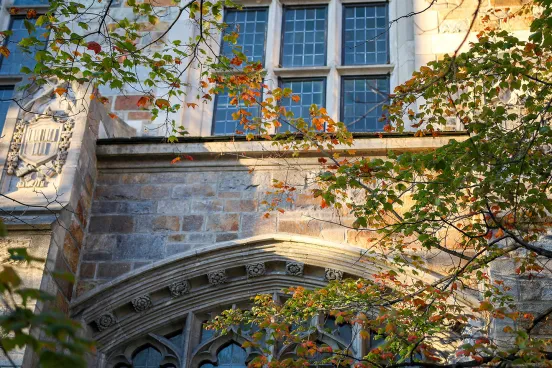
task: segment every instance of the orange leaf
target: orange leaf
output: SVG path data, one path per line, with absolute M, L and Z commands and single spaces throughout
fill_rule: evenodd
M 208 87 L 208 83 L 202 80 L 200 83 L 201 87 L 206 88 Z
M 62 95 L 66 93 L 67 91 L 67 89 L 65 88 L 59 87 L 55 89 L 54 92 L 61 96 Z
M 294 95 L 293 94 L 292 99 L 294 102 L 299 102 L 300 100 L 300 96 L 298 95 Z
M 137 102 L 137 106 L 140 107 L 147 107 L 150 101 L 150 98 L 147 96 L 142 96 Z
M 198 105 L 194 103 L 188 103 L 186 104 L 189 109 L 191 107 L 195 109 Z
M 174 158 L 171 162 L 171 164 L 174 164 L 182 160 L 181 159 L 180 157 L 179 157 Z
M 113 113 L 110 113 L 109 116 L 110 117 L 113 119 L 116 119 L 117 117 L 117 115 Z
M 4 56 L 5 57 L 9 57 L 10 53 L 10 51 L 7 47 L 3 46 L 0 46 L 0 54 Z
M 27 12 L 27 18 L 30 19 L 34 19 L 37 15 L 37 11 L 33 9 L 29 9 Z

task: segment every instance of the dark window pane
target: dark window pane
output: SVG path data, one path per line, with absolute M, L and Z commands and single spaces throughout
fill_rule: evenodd
M 1 134 L 6 118 L 11 101 L 8 100 L 13 97 L 14 87 L 12 86 L 0 86 L 0 132 Z
M 222 48 L 222 54 L 230 58 L 234 56 L 232 51 L 234 48 L 244 53 L 249 61 L 264 62 L 264 54 L 267 26 L 267 8 L 260 9 L 230 10 L 225 11 L 224 22 L 229 25 L 225 30 L 226 34 L 234 32 L 238 32 L 239 36 L 236 44 L 229 44 L 223 41 Z
M 389 78 L 380 78 L 360 77 L 358 78 L 347 78 L 343 80 L 342 87 L 342 120 L 346 124 L 349 131 L 356 132 L 374 132 L 383 131 L 384 122 L 378 121 L 382 115 L 382 110 L 383 104 L 387 101 L 389 92 Z
M 326 17 L 326 7 L 319 8 L 286 8 L 284 17 L 283 44 L 282 59 L 282 67 L 317 66 L 325 65 L 326 53 L 326 30 L 327 26 Z
M 47 5 L 49 4 L 49 0 L 14 0 L 13 5 L 17 6 L 24 5 Z
M 313 103 L 319 106 L 324 103 L 325 80 L 321 79 L 315 80 L 284 80 L 281 87 L 292 89 L 294 95 L 298 95 L 300 98 L 300 102 L 293 102 L 291 98 L 282 99 L 281 106 L 285 107 L 286 110 L 294 112 L 294 118 L 303 118 L 306 122 L 310 117 L 310 107 Z M 288 123 L 283 123 L 282 127 L 280 127 L 280 131 L 286 132 L 285 131 L 295 132 L 298 130 Z
M 219 367 L 225 366 L 226 367 L 232 367 L 237 368 L 242 367 L 246 368 L 246 362 L 247 354 L 245 350 L 235 343 L 231 343 L 231 344 L 221 349 L 217 355 L 218 364 L 216 365 Z
M 32 70 L 36 63 L 34 57 L 34 53 L 45 48 L 45 43 L 46 41 L 44 35 L 47 32 L 45 28 L 41 27 L 37 27 L 35 31 L 30 35 L 25 27 L 24 18 L 13 18 L 10 29 L 13 33 L 7 39 L 5 44 L 11 52 L 9 58 L 3 57 L 0 60 L 0 74 L 8 74 L 12 75 L 19 74 L 22 66 L 25 66 Z M 45 42 L 31 48 L 32 54 L 24 53 L 18 44 L 22 39 L 28 37 L 34 37 Z M 36 20 L 32 19 L 28 21 L 34 24 Z
M 159 368 L 161 362 L 163 357 L 159 351 L 150 346 L 149 347 L 145 347 L 136 354 L 133 359 L 133 368 Z
M 240 124 L 239 120 L 234 119 L 232 115 L 240 109 L 247 111 L 251 114 L 248 119 L 251 123 L 255 117 L 259 117 L 260 111 L 258 103 L 247 107 L 240 99 L 238 107 L 230 103 L 234 97 L 229 96 L 226 92 L 218 94 L 215 98 L 214 118 L 213 127 L 213 135 L 231 135 L 236 134 L 236 131 L 244 131 L 244 126 Z
M 343 65 L 382 64 L 388 63 L 389 53 L 387 30 L 388 21 L 387 6 L 386 4 L 376 5 L 368 5 L 346 6 L 344 14 L 343 45 L 344 45 L 343 60 Z

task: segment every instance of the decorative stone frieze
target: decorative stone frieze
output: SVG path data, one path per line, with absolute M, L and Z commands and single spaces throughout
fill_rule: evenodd
M 169 289 L 172 297 L 174 298 L 182 296 L 190 292 L 190 286 L 188 280 L 183 280 L 181 281 L 175 282 L 169 285 Z
M 304 268 L 304 264 L 299 262 L 288 261 L 287 263 L 286 261 L 286 273 L 287 275 L 296 276 L 303 276 Z
M 210 272 L 207 274 L 208 280 L 210 284 L 215 286 L 223 284 L 227 282 L 226 270 L 218 270 L 216 271 Z
M 99 331 L 103 331 L 108 329 L 116 324 L 116 319 L 114 315 L 110 312 L 103 313 L 100 317 L 95 320 L 95 323 Z
M 343 271 L 335 269 L 327 268 L 325 268 L 325 278 L 327 281 L 331 281 L 338 280 L 338 281 L 342 280 L 343 276 Z
M 265 275 L 266 271 L 265 263 L 261 262 L 259 263 L 248 264 L 244 267 L 246 267 L 247 275 L 249 278 L 254 277 Z
M 147 310 L 151 308 L 152 307 L 152 303 L 151 299 L 149 295 L 145 295 L 136 298 L 132 300 L 132 304 L 136 312 L 142 312 Z

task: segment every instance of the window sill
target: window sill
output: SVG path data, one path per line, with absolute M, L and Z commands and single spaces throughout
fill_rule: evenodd
M 9 85 L 14 85 L 19 83 L 25 78 L 20 74 L 0 74 L 0 86 Z
M 318 66 L 314 67 L 303 67 L 281 68 L 275 68 L 274 73 L 279 77 L 326 77 L 329 73 L 331 69 L 329 66 Z
M 394 64 L 377 64 L 375 65 L 357 65 L 337 66 L 336 68 L 339 74 L 343 76 L 362 75 L 383 75 L 391 73 L 394 69 Z

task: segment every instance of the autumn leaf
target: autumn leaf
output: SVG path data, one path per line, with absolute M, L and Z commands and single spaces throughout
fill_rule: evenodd
M 181 161 L 181 157 L 178 157 L 174 158 L 171 162 L 171 164 L 175 164 L 180 161 Z
M 112 119 L 116 119 L 117 117 L 117 115 L 113 113 L 109 113 L 111 114 L 108 114 L 110 118 L 111 117 Z
M 197 104 L 193 103 L 186 103 L 187 107 L 190 108 L 190 107 L 194 109 L 198 106 Z
M 68 90 L 65 88 L 59 87 L 55 89 L 54 88 L 54 92 L 58 94 L 60 96 L 66 93 L 67 93 Z
M 9 57 L 10 53 L 10 51 L 7 47 L 3 46 L 0 46 L 0 54 L 4 56 L 5 57 Z
M 170 104 L 168 100 L 164 99 L 158 99 L 155 101 L 155 105 L 161 109 L 164 109 L 170 107 Z
M 292 98 L 293 102 L 299 102 L 300 100 L 300 96 L 298 95 L 294 95 L 290 98 Z
M 142 96 L 137 102 L 137 106 L 143 108 L 147 107 L 149 105 L 150 101 L 150 97 L 146 96 Z
M 37 14 L 37 11 L 33 9 L 29 9 L 27 12 L 27 17 L 28 19 L 32 19 L 36 18 Z
M 94 41 L 90 41 L 87 46 L 87 49 L 95 52 L 95 54 L 99 54 L 100 53 L 102 49 L 100 44 Z

